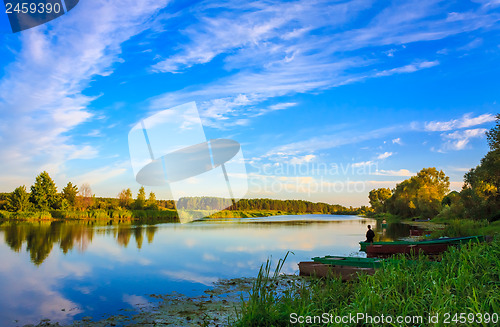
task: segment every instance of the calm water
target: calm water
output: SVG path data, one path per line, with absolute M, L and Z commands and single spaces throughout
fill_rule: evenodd
M 198 295 L 220 278 L 255 277 L 261 264 L 271 257 L 276 260 L 283 257 L 289 251 L 293 251 L 283 269 L 285 273 L 298 273 L 298 261 L 310 260 L 312 256 L 360 254 L 358 242 L 364 239 L 367 224 L 376 225 L 375 221 L 354 216 L 305 215 L 262 218 L 230 219 L 215 221 L 200 221 L 187 224 L 172 223 L 152 225 L 137 225 L 129 223 L 113 224 L 80 222 L 24 223 L 15 224 L 7 222 L 0 223 L 0 326 L 14 326 L 38 322 L 46 317 L 64 324 L 89 315 L 94 320 L 126 311 L 130 313 L 139 305 L 144 305 L 151 301 L 150 294 L 164 294 L 174 291 L 189 295 Z M 403 225 L 390 225 L 384 232 L 379 225 L 376 231 L 378 236 L 387 240 L 408 235 L 408 227 Z

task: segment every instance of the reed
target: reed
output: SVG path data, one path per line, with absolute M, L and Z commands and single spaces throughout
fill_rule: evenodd
M 402 316 L 421 316 L 424 320 L 420 323 L 412 323 L 407 325 L 435 326 L 427 320 L 429 316 L 439 314 L 442 326 L 445 313 L 462 313 L 470 314 L 499 313 L 500 305 L 500 237 L 496 237 L 491 243 L 474 244 L 470 243 L 459 248 L 452 247 L 443 254 L 441 262 L 431 262 L 424 256 L 408 259 L 402 256 L 387 262 L 373 275 L 360 275 L 357 281 L 343 283 L 337 279 L 301 279 L 279 292 L 273 292 L 267 288 L 276 278 L 277 272 L 271 277 L 269 260 L 261 269 L 250 293 L 249 299 L 242 303 L 234 326 L 291 326 L 290 313 L 305 316 L 319 316 L 326 313 L 336 316 L 363 313 L 373 316 L 381 315 Z M 321 322 L 312 326 L 325 326 Z M 377 324 L 362 324 L 369 327 Z M 476 322 L 468 325 L 478 325 Z

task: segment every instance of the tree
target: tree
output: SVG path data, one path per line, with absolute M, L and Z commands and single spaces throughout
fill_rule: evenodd
M 85 210 L 92 206 L 94 202 L 94 199 L 90 185 L 87 183 L 85 183 L 81 185 L 78 193 L 79 195 L 77 198 L 77 207 L 81 210 Z
M 158 208 L 158 206 L 155 194 L 154 192 L 150 192 L 149 197 L 146 203 L 147 208 L 151 210 L 157 210 Z
M 500 115 L 497 115 L 496 125 L 489 131 L 486 134 L 490 150 L 480 162 L 478 166 L 472 169 L 464 175 L 464 186 L 461 195 L 462 201 L 464 205 L 467 216 L 471 218 L 487 218 L 492 221 L 500 219 L 500 122 Z
M 30 195 L 26 192 L 26 188 L 24 185 L 15 189 L 9 196 L 7 200 L 9 209 L 10 210 L 18 212 L 26 211 L 30 208 L 31 204 L 29 200 Z
M 392 195 L 392 191 L 388 188 L 378 188 L 380 189 L 375 189 L 369 192 L 369 198 L 371 207 L 375 210 L 376 213 L 378 213 L 386 211 L 386 207 L 385 206 L 386 202 Z
M 500 150 L 500 114 L 496 114 L 496 123 L 495 127 L 494 127 L 488 131 L 486 133 L 488 144 L 492 152 L 493 151 Z
M 433 217 L 438 214 L 442 207 L 441 203 L 445 195 L 449 193 L 449 179 L 442 170 L 438 171 L 435 167 L 422 169 L 417 175 L 396 185 L 392 196 L 386 202 L 387 209 L 390 213 L 405 217 L 421 216 L 426 217 Z
M 68 182 L 68 183 L 62 192 L 63 198 L 67 200 L 70 206 L 74 207 L 76 205 L 76 201 L 78 193 L 78 187 L 70 182 Z
M 123 189 L 118 195 L 119 201 L 119 205 L 124 208 L 130 208 L 131 205 L 133 200 L 132 195 L 130 188 L 126 189 Z
M 146 197 L 145 190 L 143 186 L 142 185 L 140 189 L 139 189 L 137 197 L 134 203 L 134 208 L 138 210 L 143 210 L 146 204 Z
M 30 202 L 34 205 L 36 209 L 47 210 L 54 207 L 57 202 L 57 190 L 56 186 L 54 182 L 46 171 L 44 171 L 39 175 L 37 176 L 34 184 L 31 188 Z

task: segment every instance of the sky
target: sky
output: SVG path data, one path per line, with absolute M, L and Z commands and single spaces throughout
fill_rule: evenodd
M 130 187 L 135 194 L 141 185 L 135 179 L 129 152 L 128 133 L 140 121 L 166 109 L 196 101 L 207 139 L 228 138 L 240 143 L 248 177 L 248 198 L 300 199 L 350 206 L 368 205 L 368 191 L 380 187 L 392 187 L 427 167 L 442 169 L 450 178 L 452 189 L 461 190 L 464 172 L 477 165 L 488 150 L 485 132 L 495 124 L 495 116 L 499 111 L 500 63 L 500 0 L 445 1 L 429 0 L 407 1 L 254 1 L 82 0 L 72 11 L 48 23 L 17 33 L 0 33 L 0 192 L 9 192 L 21 185 L 31 186 L 40 171 L 47 170 L 61 191 L 68 181 L 78 185 L 88 182 L 96 196 L 116 197 L 121 190 Z M 145 187 L 161 198 L 171 198 L 169 187 Z

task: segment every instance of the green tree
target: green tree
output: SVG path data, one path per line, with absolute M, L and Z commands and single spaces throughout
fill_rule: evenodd
M 30 195 L 26 192 L 26 188 L 24 185 L 15 189 L 9 196 L 7 200 L 8 202 L 8 206 L 9 210 L 15 211 L 18 212 L 26 211 L 30 208 L 31 204 L 29 200 Z
M 375 189 L 369 192 L 369 198 L 371 207 L 375 210 L 376 213 L 378 213 L 386 211 L 386 207 L 385 206 L 386 202 L 392 195 L 392 191 L 388 188 L 378 188 L 380 189 Z
M 154 192 L 150 192 L 149 197 L 146 203 L 147 208 L 151 210 L 157 210 L 158 208 L 158 204 L 156 198 L 156 196 Z
M 70 182 L 69 181 L 65 188 L 63 188 L 62 194 L 64 199 L 66 199 L 69 205 L 73 207 L 76 205 L 76 201 L 78 193 L 78 187 Z
M 396 187 L 393 191 L 393 195 L 386 202 L 387 208 L 390 213 L 405 217 L 421 216 L 430 218 L 436 216 L 440 211 L 442 207 L 441 203 L 445 195 L 449 193 L 449 179 L 442 170 L 438 171 L 435 167 L 422 169 L 417 175 L 396 185 Z
M 119 204 L 121 207 L 126 208 L 130 208 L 133 201 L 132 194 L 132 193 L 129 187 L 128 189 L 124 189 L 118 194 Z
M 138 210 L 143 210 L 146 204 L 146 197 L 145 190 L 143 186 L 142 185 L 138 192 L 137 197 L 134 203 L 134 208 Z
M 54 182 L 46 171 L 44 171 L 39 175 L 37 176 L 34 184 L 31 188 L 30 202 L 34 205 L 36 209 L 47 210 L 54 207 L 57 202 L 57 190 L 56 186 Z
M 483 218 L 487 218 L 491 221 L 500 219 L 500 132 L 500 115 L 497 115 L 496 125 L 489 131 L 486 134 L 490 150 L 481 160 L 479 165 L 468 172 L 464 175 L 464 186 L 461 195 L 462 201 L 466 212 L 466 216 L 479 219 Z

